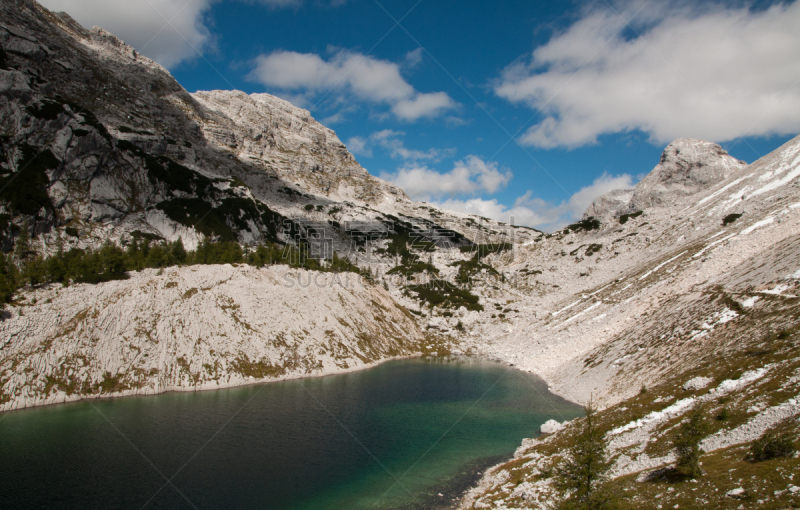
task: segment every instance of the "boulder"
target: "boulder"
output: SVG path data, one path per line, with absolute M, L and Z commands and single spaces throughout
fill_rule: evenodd
M 713 382 L 713 378 L 699 376 L 701 377 L 696 377 L 687 381 L 683 388 L 686 391 L 692 391 L 702 389 L 706 387 Z
M 551 434 L 556 432 L 562 429 L 563 425 L 556 420 L 550 419 L 540 426 L 540 432 L 543 434 Z

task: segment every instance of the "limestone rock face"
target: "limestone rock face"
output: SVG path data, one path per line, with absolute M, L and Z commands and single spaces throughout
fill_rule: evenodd
M 722 181 L 735 172 L 745 167 L 746 163 L 733 158 L 718 144 L 696 139 L 681 138 L 670 143 L 663 151 L 660 162 L 635 188 L 633 196 L 626 212 L 633 212 L 652 207 L 672 204 L 681 198 L 695 194 Z
M 633 198 L 634 190 L 630 189 L 620 189 L 618 190 L 613 190 L 598 197 L 587 209 L 584 214 L 583 218 L 594 217 L 599 219 L 616 216 L 618 211 L 625 209 Z
M 127 280 L 91 285 L 56 286 L 34 291 L 30 306 L 15 309 L 0 324 L 0 410 L 110 395 L 151 394 L 173 390 L 191 391 L 303 376 L 321 375 L 366 367 L 379 360 L 417 353 L 425 339 L 420 328 L 405 309 L 398 307 L 383 287 L 364 283 L 354 274 L 317 273 L 275 266 L 261 269 L 220 265 L 176 268 L 163 271 L 145 270 Z
M 685 198 L 696 194 L 724 180 L 731 175 L 747 166 L 745 162 L 732 157 L 719 144 L 697 139 L 681 138 L 670 143 L 663 152 L 659 164 L 631 190 L 615 190 L 605 194 L 594 201 L 585 212 L 584 218 L 591 216 L 599 218 L 614 217 L 655 207 L 668 207 L 682 203 Z
M 284 179 L 301 185 L 305 190 L 331 198 L 358 199 L 369 202 L 381 202 L 388 193 L 397 198 L 408 199 L 403 191 L 382 180 L 373 177 L 359 164 L 333 131 L 314 120 L 308 111 L 269 94 L 246 94 L 240 91 L 216 91 L 198 91 L 191 96 L 208 109 L 209 114 L 200 119 L 206 138 L 224 149 L 231 151 L 244 161 L 262 168 Z
M 34 180 L 43 188 L 35 193 L 50 198 L 20 210 L 0 199 L 0 213 L 12 216 L 0 226 L 0 243 L 5 251 L 13 245 L 14 232 L 25 221 L 44 245 L 54 245 L 59 231 L 66 225 L 80 229 L 80 238 L 67 239 L 72 247 L 95 247 L 108 240 L 122 243 L 131 232 L 143 231 L 172 241 L 181 234 L 191 247 L 202 237 L 252 242 L 281 239 L 279 233 L 286 217 L 323 221 L 323 214 L 310 214 L 305 206 L 310 203 L 357 215 L 365 205 L 413 207 L 402 190 L 373 176 L 358 164 L 333 131 L 314 121 L 309 112 L 268 94 L 217 91 L 189 94 L 165 69 L 99 26 L 88 30 L 64 13 L 53 14 L 31 0 L 11 0 L 0 4 L 0 44 L 4 57 L 0 65 L 0 131 L 14 134 L 0 140 L 0 175 L 23 171 L 33 154 L 49 151 L 45 178 Z M 187 216 L 181 211 L 210 209 L 218 219 L 215 230 L 198 224 L 201 215 Z
M 562 429 L 563 425 L 554 419 L 550 419 L 544 423 L 540 426 L 540 433 L 545 434 L 552 434 Z

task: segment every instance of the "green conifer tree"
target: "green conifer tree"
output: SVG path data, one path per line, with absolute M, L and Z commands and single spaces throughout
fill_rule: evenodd
M 187 253 L 183 244 L 182 240 L 183 239 L 179 237 L 176 241 L 173 242 L 171 247 L 172 255 L 174 259 L 178 264 L 182 264 L 186 261 L 187 257 Z
M 27 219 L 21 226 L 20 233 L 15 242 L 15 256 L 20 263 L 28 258 L 30 254 L 30 239 Z
M 700 455 L 703 453 L 700 447 L 700 442 L 705 438 L 709 431 L 709 425 L 703 405 L 695 405 L 685 421 L 679 426 L 673 438 L 673 444 L 675 448 L 678 459 L 676 464 L 676 468 L 679 473 L 690 478 L 696 478 L 702 476 L 702 470 L 699 464 Z
M 11 262 L 6 257 L 4 253 L 0 252 L 0 309 L 3 309 L 6 303 L 10 302 L 17 288 L 16 275 L 16 269 Z
M 598 427 L 596 413 L 591 400 L 585 407 L 586 415 L 583 419 L 582 428 L 573 445 L 569 450 L 566 461 L 557 469 L 555 486 L 566 495 L 559 508 L 566 510 L 608 510 L 617 508 L 617 500 L 605 484 L 607 472 L 612 465 L 607 455 L 607 443 L 604 432 Z

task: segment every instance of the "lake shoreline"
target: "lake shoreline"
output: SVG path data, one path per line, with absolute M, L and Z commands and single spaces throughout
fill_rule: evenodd
M 237 382 L 228 382 L 220 384 L 189 387 L 177 386 L 156 389 L 151 387 L 126 390 L 122 392 L 91 395 L 67 395 L 63 392 L 50 399 L 27 405 L 24 400 L 16 400 L 13 404 L 23 403 L 21 406 L 11 406 L 7 408 L 0 406 L 0 416 L 13 411 L 87 401 L 162 395 L 170 393 L 182 393 L 201 392 L 236 388 L 305 379 L 315 379 L 335 375 L 342 375 L 371 369 L 388 362 L 409 359 L 415 359 L 429 357 L 422 353 L 409 355 L 391 357 L 363 365 L 317 374 L 292 374 L 275 378 L 254 379 Z M 467 357 L 473 356 L 461 355 Z
M 7 476 L 21 484 L 9 493 L 10 501 L 38 501 L 43 505 L 61 500 L 65 508 L 78 508 L 81 500 L 110 501 L 123 495 L 144 500 L 151 495 L 140 487 L 159 480 L 148 463 L 141 463 L 139 449 L 158 466 L 175 466 L 175 459 L 191 458 L 211 435 L 217 440 L 203 452 L 203 460 L 183 474 L 178 488 L 194 500 L 248 503 L 268 500 L 283 509 L 349 507 L 404 510 L 421 509 L 441 510 L 456 508 L 464 495 L 491 467 L 512 457 L 520 438 L 536 435 L 538 425 L 554 414 L 576 415 L 576 407 L 553 395 L 544 396 L 544 381 L 501 363 L 478 356 L 414 357 L 389 363 L 379 362 L 380 368 L 328 380 L 317 377 L 294 378 L 285 385 L 262 384 L 257 388 L 227 388 L 222 392 L 165 392 L 155 398 L 109 400 L 68 406 L 38 406 L 23 413 L 6 413 L 0 431 L 8 448 Z M 50 491 L 43 491 L 32 475 L 51 465 L 74 467 L 59 470 Z M 80 487 L 80 491 L 62 501 L 65 487 Z M 134 452 L 119 436 L 120 429 L 137 446 Z M 158 498 L 171 501 L 181 496 L 168 490 Z M 84 479 L 104 479 L 105 483 L 84 485 Z M 24 466 L 23 472 L 11 471 L 11 465 Z M 29 464 L 13 459 L 33 458 Z M 225 428 L 232 415 L 237 419 Z

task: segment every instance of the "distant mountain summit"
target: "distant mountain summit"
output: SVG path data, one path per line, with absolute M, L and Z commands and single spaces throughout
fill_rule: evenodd
M 347 150 L 334 131 L 318 123 L 307 110 L 295 106 L 287 101 L 264 93 L 248 95 L 240 91 L 216 91 L 198 91 L 191 96 L 206 108 L 206 115 L 198 118 L 207 139 L 223 150 L 229 150 L 242 160 L 282 179 L 298 184 L 306 191 L 337 200 L 356 200 L 367 203 L 380 203 L 397 199 L 408 201 L 406 194 L 398 188 L 369 174 Z
M 731 175 L 747 166 L 746 162 L 733 158 L 718 144 L 698 139 L 680 138 L 669 144 L 662 153 L 659 164 L 637 184 L 633 190 L 615 190 L 598 197 L 587 210 L 584 217 L 611 218 L 655 207 L 675 206 L 684 199 L 724 180 Z
M 315 121 L 308 111 L 268 94 L 246 94 L 237 90 L 189 93 L 162 67 L 102 28 L 85 29 L 65 13 L 51 13 L 32 0 L 10 0 L 0 5 L 0 97 L 4 103 L 0 116 L 0 169 L 10 183 L 0 195 L 0 250 L 11 251 L 23 224 L 27 224 L 39 252 L 62 242 L 65 248 L 95 248 L 106 242 L 125 243 L 135 233 L 171 241 L 181 238 L 190 250 L 204 239 L 253 243 L 268 241 L 283 243 L 306 235 L 305 228 L 324 229 L 334 251 L 349 252 L 362 235 L 347 228 L 357 222 L 369 222 L 386 232 L 403 216 L 408 228 L 430 229 L 447 222 L 453 230 L 468 231 L 467 222 L 482 222 L 490 231 L 499 224 L 468 215 L 454 215 L 410 200 L 401 189 L 366 172 L 333 131 Z M 285 232 L 292 221 L 298 227 Z M 67 227 L 75 235 L 63 235 Z

